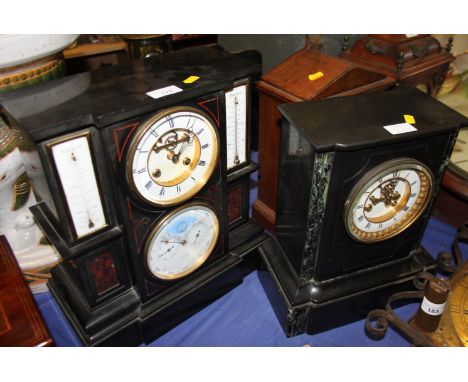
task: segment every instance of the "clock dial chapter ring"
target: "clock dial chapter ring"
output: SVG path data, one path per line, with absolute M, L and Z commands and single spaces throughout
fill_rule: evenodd
M 218 161 L 220 139 L 216 125 L 205 113 L 193 107 L 183 106 L 176 106 L 155 114 L 143 123 L 132 138 L 126 156 L 126 178 L 131 193 L 141 201 L 154 206 L 163 207 L 177 205 L 187 200 L 201 190 L 209 180 Z
M 350 196 L 345 204 L 345 222 L 347 231 L 353 239 L 363 243 L 369 243 L 378 242 L 392 238 L 407 229 L 425 210 L 429 202 L 432 189 L 433 178 L 429 169 L 418 161 L 405 158 L 385 162 L 378 166 L 361 179 L 351 191 Z
M 171 281 L 187 276 L 203 265 L 214 250 L 219 237 L 219 221 L 214 211 L 207 205 L 199 203 L 191 203 L 178 208 L 167 215 L 157 224 L 148 237 L 144 252 L 146 268 L 150 274 L 160 280 Z

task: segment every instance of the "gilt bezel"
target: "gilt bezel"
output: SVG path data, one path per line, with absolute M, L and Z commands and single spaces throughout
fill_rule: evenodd
M 376 243 L 384 241 L 394 237 L 404 231 L 416 221 L 426 209 L 431 199 L 432 190 L 434 181 L 432 173 L 428 167 L 422 163 L 414 159 L 408 158 L 400 158 L 382 163 L 371 170 L 358 181 L 352 189 L 344 205 L 344 221 L 346 229 L 349 235 L 355 240 L 362 243 Z M 356 227 L 353 221 L 353 211 L 361 196 L 377 179 L 385 176 L 397 170 L 403 169 L 408 169 L 415 170 L 421 178 L 421 181 L 427 183 L 427 187 L 420 192 L 415 203 L 407 212 L 404 216 L 389 227 L 375 232 L 365 232 Z
M 207 114 L 196 108 L 188 106 L 175 106 L 159 112 L 152 116 L 141 125 L 136 133 L 132 138 L 126 157 L 126 180 L 132 193 L 142 202 L 153 206 L 162 207 L 175 206 L 189 199 L 199 192 L 203 188 L 210 178 L 218 161 L 220 149 L 220 140 L 216 125 L 212 119 Z M 210 127 L 214 135 L 213 146 L 213 156 L 212 162 L 208 163 L 207 168 L 203 175 L 188 191 L 181 195 L 166 201 L 158 201 L 152 200 L 144 196 L 138 189 L 134 181 L 132 174 L 133 161 L 138 144 L 145 133 L 156 123 L 163 118 L 175 113 L 184 111 L 196 114 L 202 117 Z M 150 176 L 151 180 L 155 183 L 152 177 Z

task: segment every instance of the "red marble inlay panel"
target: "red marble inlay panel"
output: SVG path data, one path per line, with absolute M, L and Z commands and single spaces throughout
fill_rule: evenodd
M 243 193 L 243 189 L 242 185 L 240 185 L 230 191 L 229 190 L 228 199 L 228 223 L 231 224 L 242 218 Z
M 89 269 L 95 285 L 97 293 L 101 294 L 113 288 L 119 284 L 114 262 L 113 258 L 110 252 L 106 252 L 93 258 L 89 263 Z

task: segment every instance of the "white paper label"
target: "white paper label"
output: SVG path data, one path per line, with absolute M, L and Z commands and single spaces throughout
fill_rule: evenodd
M 395 135 L 410 132 L 417 131 L 417 129 L 413 126 L 407 123 L 399 123 L 401 124 L 396 124 L 392 125 L 384 126 L 384 130 L 385 129 L 393 135 Z
M 88 141 L 86 137 L 80 137 L 56 145 L 52 147 L 52 151 L 54 159 L 76 233 L 79 238 L 92 233 L 106 226 L 107 225 L 100 196 L 93 165 Z
M 183 91 L 183 89 L 173 85 L 155 90 L 145 93 L 149 96 L 155 99 L 170 95 L 176 93 Z
M 439 304 L 435 304 L 430 301 L 425 297 L 424 296 L 421 306 L 421 310 L 426 313 L 433 316 L 437 316 L 442 314 L 444 310 L 445 304 L 446 303 Z

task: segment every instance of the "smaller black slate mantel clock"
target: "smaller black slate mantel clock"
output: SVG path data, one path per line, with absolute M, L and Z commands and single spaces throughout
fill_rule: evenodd
M 249 175 L 257 166 L 250 160 L 251 90 L 262 69 L 259 61 L 250 59 L 260 55 L 255 52 L 231 54 L 218 47 L 194 47 L 134 62 L 67 77 L 39 86 L 0 96 L 2 112 L 12 126 L 31 140 L 36 150 L 24 155 L 32 166 L 27 166 L 39 203 L 32 208 L 35 219 L 64 260 L 53 269 L 49 287 L 83 342 L 88 345 L 134 345 L 152 340 L 241 282 L 245 257 L 267 237 L 260 227 L 249 221 Z
M 468 125 L 468 119 L 417 89 L 398 88 L 388 91 L 380 91 L 368 94 L 283 105 L 279 107 L 283 116 L 277 223 L 275 236 L 261 246 L 260 251 L 277 288 L 271 288 L 271 277 L 262 277 L 272 302 L 288 336 L 293 336 L 305 332 L 312 333 L 365 317 L 368 311 L 385 301 L 387 295 L 404 286 L 417 272 L 435 269 L 433 258 L 421 247 L 420 242 L 443 174 L 460 127 Z M 273 293 L 272 289 L 280 291 L 281 299 Z

